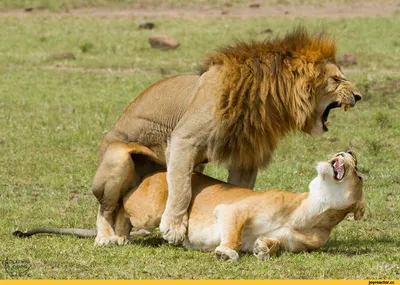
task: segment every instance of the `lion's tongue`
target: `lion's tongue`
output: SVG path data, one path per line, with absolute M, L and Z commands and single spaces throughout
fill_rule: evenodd
M 344 160 L 342 156 L 338 156 L 338 158 L 334 163 L 334 169 L 336 172 L 336 178 L 340 180 L 343 178 L 344 174 Z

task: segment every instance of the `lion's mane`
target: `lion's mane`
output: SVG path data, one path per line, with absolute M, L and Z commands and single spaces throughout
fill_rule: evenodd
M 277 38 L 262 42 L 253 41 L 248 43 L 239 42 L 232 46 L 225 47 L 215 52 L 209 56 L 203 67 L 202 73 L 216 68 L 221 87 L 217 91 L 218 100 L 214 113 L 214 128 L 209 137 L 208 158 L 221 163 L 226 163 L 232 167 L 246 169 L 262 167 L 268 162 L 282 135 L 290 131 L 303 131 L 316 106 L 319 86 L 324 82 L 324 75 L 320 67 L 325 62 L 335 62 L 336 44 L 334 40 L 324 33 L 311 35 L 303 28 L 298 28 L 281 39 Z

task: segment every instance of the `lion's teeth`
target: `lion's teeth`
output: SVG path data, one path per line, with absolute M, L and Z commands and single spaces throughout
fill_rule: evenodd
M 324 122 L 324 124 L 327 128 L 331 123 L 329 121 L 325 121 L 327 122 Z
M 349 109 L 349 104 L 342 104 L 342 109 L 343 107 L 344 111 L 347 111 L 348 107 Z

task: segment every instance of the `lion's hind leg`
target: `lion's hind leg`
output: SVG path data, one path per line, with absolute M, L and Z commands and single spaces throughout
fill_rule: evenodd
M 263 237 L 259 237 L 255 242 L 254 246 L 253 253 L 256 257 L 263 261 L 269 259 L 275 255 L 279 250 L 281 246 L 281 242 L 279 241 L 280 240 Z
M 129 243 L 130 243 L 130 234 L 132 227 L 132 226 L 128 217 L 126 217 L 126 213 L 123 206 L 119 206 L 119 208 L 116 219 L 115 226 L 115 243 L 119 245 L 125 245 Z
M 108 146 L 102 158 L 102 161 L 95 175 L 92 188 L 93 193 L 100 203 L 96 225 L 97 229 L 97 234 L 95 242 L 96 245 L 107 245 L 116 243 L 116 239 L 114 229 L 114 221 L 118 204 L 125 193 L 132 185 L 134 182 L 135 176 L 135 172 L 133 161 L 131 157 L 129 149 L 126 144 L 117 142 L 118 143 L 113 143 Z

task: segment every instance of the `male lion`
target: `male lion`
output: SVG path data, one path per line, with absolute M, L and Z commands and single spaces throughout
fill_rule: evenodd
M 272 256 L 280 249 L 296 252 L 315 250 L 326 243 L 333 228 L 352 211 L 356 220 L 364 216 L 365 208 L 362 189 L 362 180 L 357 170 L 357 162 L 353 152 L 339 152 L 327 162 L 320 162 L 317 167 L 318 174 L 309 185 L 309 192 L 298 193 L 276 190 L 257 192 L 227 184 L 198 173 L 192 173 L 192 198 L 188 213 L 189 225 L 184 244 L 189 249 L 208 251 L 215 251 L 217 258 L 237 261 L 239 257 L 237 251 L 253 252 L 258 258 L 264 260 Z M 168 190 L 165 171 L 150 174 L 136 187 L 126 194 L 116 219 L 115 232 L 119 236 L 124 238 L 117 241 L 122 245 L 127 243 L 132 226 L 138 229 L 152 229 L 158 227 L 167 202 Z M 41 228 L 25 232 L 15 231 L 14 235 L 22 237 L 42 233 L 74 234 L 81 237 L 96 236 L 96 231 L 81 229 L 59 229 Z
M 229 169 L 228 183 L 239 186 L 253 188 L 259 168 L 267 164 L 282 135 L 292 131 L 301 131 L 314 135 L 320 135 L 327 131 L 329 110 L 341 106 L 345 109 L 354 106 L 361 96 L 353 84 L 348 81 L 335 62 L 336 46 L 335 41 L 325 34 L 310 35 L 305 29 L 298 28 L 281 39 L 259 42 L 241 43 L 221 49 L 209 56 L 200 75 L 181 75 L 165 79 L 149 87 L 130 104 L 104 139 L 100 147 L 99 167 L 93 181 L 93 192 L 100 203 L 97 225 L 96 245 L 115 243 L 114 218 L 118 203 L 128 189 L 139 182 L 144 176 L 166 166 L 169 191 L 165 212 L 162 217 L 160 228 L 165 239 L 172 243 L 182 242 L 187 228 L 187 211 L 191 198 L 191 173 L 198 163 L 212 161 L 227 165 Z M 133 166 L 128 146 L 128 142 L 135 142 L 147 147 L 156 154 L 158 164 L 153 164 L 144 157 Z M 115 141 L 120 143 L 109 148 Z

